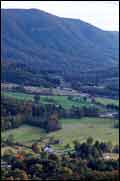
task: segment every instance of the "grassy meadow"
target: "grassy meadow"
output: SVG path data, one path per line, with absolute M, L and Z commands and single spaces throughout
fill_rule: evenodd
M 85 105 L 89 106 L 92 104 L 88 101 L 83 100 L 83 98 L 80 98 L 82 99 L 75 101 L 77 100 L 70 100 L 66 97 L 68 96 L 40 96 L 40 102 L 44 104 L 49 103 L 53 103 L 61 105 L 62 107 L 68 109 L 72 107 L 73 106 L 75 106 L 80 107 Z M 2 92 L 2 95 L 9 97 L 12 97 L 17 99 L 18 100 L 25 100 L 25 101 L 29 100 L 33 100 L 33 96 L 34 95 L 25 93 L 13 92 Z M 119 105 L 119 101 L 117 100 L 110 99 L 106 98 L 101 98 L 97 97 L 96 100 L 96 101 L 101 103 L 105 105 L 108 104 L 110 104 Z
M 3 137 L 7 137 L 11 134 L 13 134 L 16 141 L 27 144 L 29 142 L 36 141 L 42 138 L 46 140 L 51 137 L 53 137 L 62 141 L 62 145 L 57 145 L 54 147 L 60 149 L 63 147 L 67 144 L 70 144 L 72 147 L 72 143 L 75 139 L 81 142 L 85 141 L 89 136 L 93 136 L 94 140 L 107 141 L 111 141 L 114 145 L 119 143 L 119 129 L 115 128 L 113 128 L 114 124 L 114 120 L 110 119 L 102 118 L 91 118 L 83 117 L 85 118 L 77 119 L 62 119 L 60 120 L 62 127 L 63 128 L 55 132 L 47 133 L 42 129 L 28 125 L 22 125 L 21 127 L 14 129 L 8 130 L 3 133 L 2 134 Z M 40 96 L 40 102 L 45 104 L 48 103 L 53 103 L 62 105 L 64 108 L 68 109 L 73 106 L 76 106 L 91 105 L 91 103 L 82 99 L 75 101 L 77 100 L 70 100 L 65 96 Z M 33 96 L 32 94 L 28 94 L 15 92 L 2 92 L 2 95 L 9 97 L 13 97 L 17 99 L 18 100 L 33 100 Z M 118 105 L 118 101 L 116 100 L 101 98 L 96 98 L 97 101 L 106 104 L 110 103 L 109 104 L 113 103 Z
M 119 100 L 116 100 L 108 98 L 103 98 L 97 97 L 96 100 L 98 102 L 105 105 L 110 104 L 117 105 L 118 107 L 119 103 Z
M 115 128 L 113 128 L 113 124 L 114 124 L 112 119 L 91 118 L 84 117 L 86 118 L 78 119 L 61 119 L 60 121 L 62 125 L 62 129 L 59 130 L 54 132 L 48 133 L 47 133 L 43 130 L 37 127 L 30 126 L 26 125 L 21 126 L 21 127 L 15 129 L 9 130 L 3 133 L 2 134 L 3 137 L 7 137 L 10 135 L 8 134 L 13 134 L 16 142 L 17 141 L 18 141 L 22 143 L 26 143 L 33 140 L 37 140 L 41 138 L 47 139 L 48 138 L 53 137 L 62 141 L 63 141 L 62 145 L 60 145 L 60 147 L 64 145 L 68 144 L 72 145 L 72 141 L 77 140 L 81 142 L 85 141 L 89 136 L 92 136 L 94 139 L 95 140 L 97 139 L 103 141 L 110 141 L 114 144 L 118 144 L 119 142 L 119 129 Z
M 72 107 L 72 106 L 76 106 L 80 107 L 85 105 L 89 106 L 92 104 L 88 101 L 84 101 L 82 97 L 79 101 L 72 100 L 68 100 L 67 96 L 40 96 L 40 102 L 44 104 L 49 103 L 53 103 L 61 105 L 62 107 L 68 109 Z M 17 99 L 18 100 L 25 100 L 25 101 L 29 100 L 33 100 L 33 96 L 32 94 L 28 94 L 15 92 L 5 92 L 1 94 L 8 97 L 12 97 Z

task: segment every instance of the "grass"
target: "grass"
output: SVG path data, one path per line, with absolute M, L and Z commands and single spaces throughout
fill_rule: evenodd
M 61 145 L 57 145 L 57 148 L 60 148 L 65 145 L 68 144 L 72 145 L 72 141 L 77 140 L 82 142 L 86 140 L 89 136 L 92 136 L 94 139 L 95 140 L 97 139 L 103 141 L 110 141 L 114 144 L 119 144 L 119 129 L 115 128 L 113 128 L 113 121 L 112 119 L 92 118 L 84 118 L 80 119 L 61 119 L 62 129 L 54 132 L 48 133 L 48 134 L 43 130 L 37 127 L 30 126 L 26 125 L 20 127 L 12 130 L 9 130 L 2 134 L 3 137 L 7 137 L 10 135 L 8 134 L 13 134 L 16 141 L 23 142 L 21 143 L 31 141 L 36 139 L 36 140 L 40 139 L 40 137 L 48 138 L 52 136 L 53 136 L 57 139 L 59 139 L 63 141 L 63 144 Z
M 18 128 L 13 129 L 6 131 L 2 134 L 3 137 L 7 137 L 11 134 L 15 136 L 14 137 L 15 141 L 22 142 L 26 142 L 31 141 L 36 139 L 40 139 L 40 137 L 45 135 L 44 130 L 41 129 L 36 127 L 27 125 L 22 125 L 24 126 L 21 126 Z
M 85 101 L 81 98 L 79 101 L 70 100 L 66 97 L 68 96 L 54 96 L 50 97 L 55 101 L 56 104 L 60 104 L 62 107 L 67 108 L 72 108 L 70 107 L 75 106 L 80 107 L 86 105 L 90 106 L 91 104 L 89 102 Z M 44 98 L 43 96 L 43 100 L 44 102 Z
M 53 103 L 61 105 L 62 107 L 68 109 L 72 107 L 73 106 L 75 106 L 80 107 L 85 105 L 89 106 L 92 104 L 88 101 L 86 101 L 81 98 L 79 101 L 72 100 L 68 100 L 67 96 L 40 96 L 40 102 L 45 104 L 48 103 Z M 31 94 L 16 92 L 5 92 L 3 93 L 2 91 L 2 95 L 9 97 L 12 97 L 17 99 L 18 100 L 25 100 L 25 101 L 29 100 L 33 100 L 33 95 Z M 110 104 L 119 105 L 119 101 L 117 100 L 110 99 L 106 98 L 96 98 L 96 101 L 101 103 L 105 105 Z
M 10 97 L 15 98 L 19 100 L 27 100 L 25 101 L 29 100 L 33 100 L 33 95 L 29 94 L 22 93 L 16 92 L 2 92 L 2 95 L 6 97 Z
M 61 105 L 62 107 L 68 109 L 72 107 L 72 106 L 76 106 L 80 107 L 86 105 L 90 106 L 92 104 L 89 102 L 87 102 L 82 99 L 82 97 L 79 101 L 69 100 L 68 100 L 67 96 L 40 96 L 40 102 L 45 104 L 48 103 L 53 103 Z M 1 94 L 8 97 L 12 97 L 17 99 L 18 100 L 25 100 L 25 101 L 29 100 L 33 100 L 33 96 L 32 94 L 28 94 L 15 92 L 5 92 Z
M 13 134 L 15 138 L 15 141 L 18 141 L 22 143 L 24 142 L 26 143 L 33 140 L 37 140 L 43 137 L 46 139 L 52 136 L 53 136 L 57 139 L 63 140 L 63 144 L 61 145 L 57 145 L 57 148 L 61 148 L 65 145 L 69 143 L 71 145 L 72 145 L 72 141 L 77 140 L 81 141 L 81 142 L 86 140 L 89 136 L 92 136 L 96 141 L 96 139 L 104 141 L 110 141 L 114 144 L 118 144 L 119 142 L 119 129 L 115 128 L 113 128 L 113 121 L 112 119 L 94 118 L 84 118 L 80 119 L 61 119 L 62 129 L 58 131 L 47 134 L 45 131 L 37 127 L 30 126 L 26 125 L 24 125 L 18 128 L 11 130 L 9 130 L 2 134 L 3 137 L 7 137 L 10 135 L 8 134 Z M 40 99 L 41 102 L 47 104 L 45 103 L 50 103 L 54 102 L 61 105 L 65 108 L 69 108 L 73 106 L 82 106 L 86 104 L 89 105 L 91 104 L 82 100 L 78 101 L 75 101 L 69 100 L 68 101 L 67 96 L 41 96 Z M 33 96 L 34 95 L 15 92 L 2 92 L 2 95 L 15 98 L 18 100 L 33 100 Z M 106 104 L 110 103 L 109 104 L 113 103 L 118 104 L 118 101 L 116 100 L 101 98 L 97 98 L 97 101 L 101 101 L 101 103 Z M 49 98 L 49 100 L 47 99 L 45 98 Z
M 80 119 L 63 119 L 61 120 L 63 127 L 64 128 L 56 132 L 50 134 L 52 135 L 56 138 L 60 138 L 63 139 L 65 144 L 69 143 L 70 145 L 73 140 L 78 140 L 82 142 L 86 140 L 89 136 L 92 136 L 96 141 L 96 139 L 106 141 L 110 141 L 114 144 L 118 144 L 119 142 L 119 131 L 120 130 L 113 128 L 113 120 L 109 119 L 91 118 L 84 118 Z
M 116 100 L 108 98 L 98 98 L 100 97 L 96 98 L 96 101 L 100 103 L 105 105 L 110 104 L 117 105 L 118 106 L 119 104 L 119 100 Z

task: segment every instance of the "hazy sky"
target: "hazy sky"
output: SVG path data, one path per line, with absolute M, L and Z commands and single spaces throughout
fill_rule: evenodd
M 117 30 L 118 32 L 119 26 L 119 1 L 2 1 L 1 3 L 1 7 L 4 8 L 26 8 L 24 9 L 35 8 L 40 9 L 53 14 L 61 17 L 74 18 L 80 19 L 87 22 L 92 24 L 102 29 L 107 30 Z

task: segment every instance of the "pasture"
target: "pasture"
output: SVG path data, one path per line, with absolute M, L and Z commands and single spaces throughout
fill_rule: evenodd
M 18 128 L 6 131 L 3 133 L 2 134 L 3 137 L 7 137 L 11 134 L 13 134 L 16 142 L 17 141 L 18 141 L 22 143 L 26 143 L 31 141 L 40 139 L 41 138 L 47 139 L 51 137 L 53 137 L 56 139 L 62 140 L 63 141 L 62 145 L 58 145 L 58 147 L 65 146 L 63 145 L 70 144 L 72 147 L 72 141 L 77 140 L 81 142 L 85 141 L 89 136 L 91 136 L 95 139 L 93 140 L 107 141 L 105 142 L 111 141 L 115 146 L 115 144 L 119 144 L 119 129 L 115 128 L 113 128 L 113 124 L 114 124 L 112 119 L 94 118 L 90 118 L 84 117 L 86 118 L 76 119 L 61 119 L 60 121 L 62 125 L 62 129 L 54 132 L 48 133 L 47 133 L 43 130 L 37 127 L 30 126 L 26 125 L 24 125 Z
M 69 100 L 67 96 L 40 96 L 40 102 L 44 104 L 49 103 L 49 104 L 52 103 L 50 104 L 54 103 L 60 105 L 64 108 L 68 109 L 72 107 L 73 106 L 75 106 L 80 107 L 85 105 L 89 106 L 92 104 L 88 101 L 83 100 L 83 98 L 82 98 L 79 100 L 78 101 L 74 100 Z M 14 92 L 5 92 L 1 94 L 7 97 L 17 98 L 15 99 L 19 100 L 25 100 L 23 101 L 33 100 L 33 96 L 35 95 L 22 93 Z
M 96 101 L 104 105 L 110 104 L 117 105 L 118 107 L 119 103 L 119 100 L 109 99 L 111 98 L 104 98 L 98 97 L 97 96 Z
M 91 104 L 91 102 L 89 101 L 85 101 L 82 97 L 78 100 L 70 100 L 69 101 L 68 96 L 42 96 L 44 95 L 40 96 L 40 102 L 44 104 L 49 103 L 53 103 L 61 105 L 63 108 L 68 109 L 72 107 L 73 106 L 81 107 L 83 106 L 87 106 L 85 105 L 90 106 Z M 35 95 L 25 93 L 15 92 L 2 92 L 2 96 L 3 95 L 7 97 L 17 98 L 15 99 L 19 100 L 23 100 L 25 101 L 32 100 L 33 102 L 33 96 Z M 96 101 L 104 105 L 110 104 L 119 105 L 119 102 L 120 101 L 111 99 L 98 97 L 97 96 Z

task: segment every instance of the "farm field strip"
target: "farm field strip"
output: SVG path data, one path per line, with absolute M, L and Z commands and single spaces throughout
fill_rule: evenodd
M 80 107 L 85 105 L 90 106 L 91 104 L 90 102 L 86 101 L 86 102 L 82 99 L 77 102 L 77 101 L 72 100 L 68 100 L 67 97 L 68 96 L 40 96 L 40 102 L 45 104 L 48 103 L 53 103 L 58 104 L 64 107 L 65 108 L 71 108 L 72 106 L 76 106 Z M 15 99 L 19 100 L 25 100 L 25 101 L 29 100 L 33 100 L 33 95 L 31 94 L 20 93 L 12 92 L 2 92 L 2 96 L 3 95 L 7 97 L 17 98 Z M 48 100 L 49 98 L 50 100 L 50 101 Z
M 7 137 L 9 134 L 13 134 L 15 138 L 16 141 L 27 143 L 28 142 L 36 139 L 37 140 L 41 138 L 42 137 L 45 139 L 47 139 L 51 137 L 52 136 L 56 139 L 62 140 L 64 142 L 60 145 L 55 145 L 56 148 L 61 148 L 65 145 L 68 144 L 72 145 L 72 141 L 77 140 L 78 140 L 81 142 L 85 141 L 88 137 L 88 136 L 92 136 L 95 140 L 97 139 L 103 141 L 110 141 L 114 144 L 118 144 L 119 142 L 119 129 L 117 129 L 113 128 L 113 120 L 109 119 L 93 118 L 83 118 L 81 119 L 61 119 L 62 129 L 54 132 L 49 133 L 45 133 L 45 131 L 37 127 L 36 127 L 25 125 L 15 129 L 6 131 L 3 133 L 2 134 L 3 137 Z
M 100 103 L 105 105 L 109 104 L 113 104 L 118 106 L 119 104 L 119 100 L 109 99 L 111 98 L 106 98 L 96 97 L 96 101 Z
M 59 104 L 65 108 L 71 108 L 72 106 L 76 106 L 80 107 L 85 105 L 89 106 L 92 104 L 88 101 L 85 102 L 82 98 L 78 101 L 70 100 L 67 99 L 67 96 L 45 96 L 41 95 L 40 98 L 41 96 L 40 102 L 45 104 L 48 103 L 52 103 Z M 18 100 L 33 100 L 33 96 L 34 95 L 30 94 L 15 92 L 2 92 L 2 95 L 9 97 L 12 97 L 17 99 Z M 96 101 L 105 105 L 110 104 L 119 105 L 119 101 L 117 100 L 110 99 L 106 98 L 102 98 L 98 97 L 97 96 Z M 49 99 L 50 99 L 50 101 L 46 100 Z

